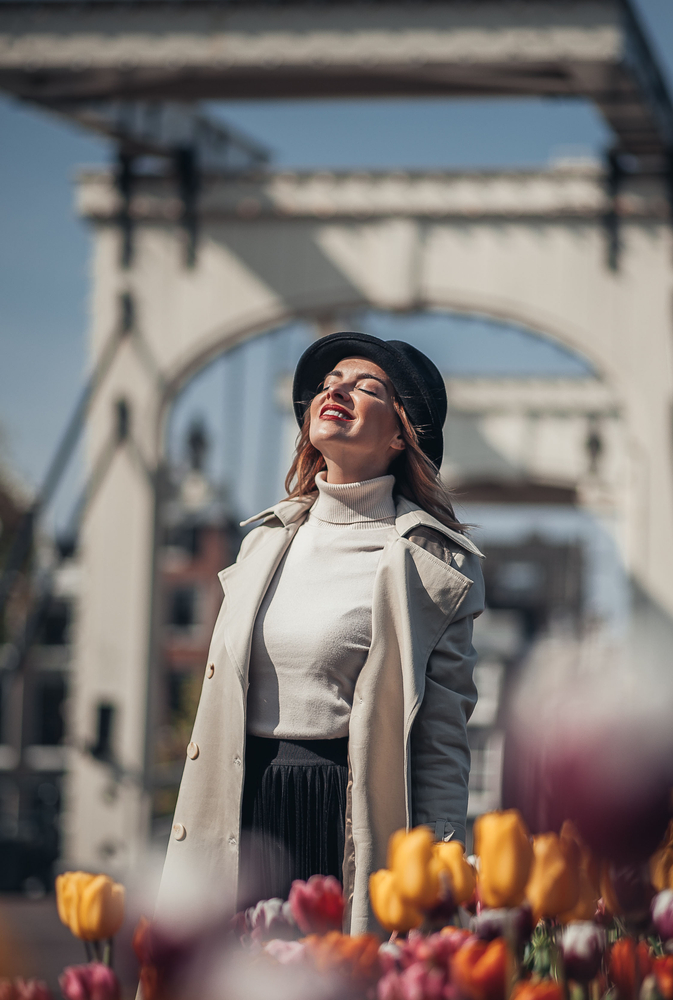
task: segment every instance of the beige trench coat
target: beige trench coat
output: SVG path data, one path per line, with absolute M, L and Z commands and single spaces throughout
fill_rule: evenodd
M 382 552 L 374 584 L 371 649 L 355 686 L 349 733 L 349 775 L 343 886 L 348 902 L 345 929 L 354 935 L 377 927 L 369 906 L 368 883 L 371 872 L 385 866 L 388 837 L 398 828 L 427 823 L 439 839 L 464 838 L 470 758 L 465 725 L 477 700 L 472 674 L 475 655 L 471 642 L 473 617 L 482 611 L 484 594 L 479 551 L 469 539 L 451 530 L 405 499 L 397 502 L 396 532 Z M 244 773 L 248 671 L 253 624 L 264 595 L 281 560 L 314 499 L 286 500 L 258 516 L 264 523 L 245 537 L 237 562 L 219 574 L 225 596 L 213 634 L 200 701 L 179 794 L 159 895 L 158 915 L 170 894 L 169 885 L 195 869 L 225 898 L 235 899 L 239 867 L 240 821 Z M 443 558 L 409 539 L 424 528 L 444 546 Z

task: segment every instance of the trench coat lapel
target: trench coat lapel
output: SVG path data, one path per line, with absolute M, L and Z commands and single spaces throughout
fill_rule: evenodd
M 245 688 L 247 684 L 248 667 L 254 622 L 265 593 L 301 521 L 294 521 L 270 533 L 264 542 L 242 560 L 223 570 L 219 575 L 225 596 L 225 609 L 221 624 L 225 646 Z

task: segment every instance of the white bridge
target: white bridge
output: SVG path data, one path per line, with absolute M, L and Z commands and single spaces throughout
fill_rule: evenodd
M 77 757 L 69 788 L 67 855 L 80 866 L 101 866 L 100 843 L 117 842 L 123 865 L 136 859 L 148 834 L 155 684 L 155 557 L 167 414 L 177 391 L 207 363 L 233 346 L 300 316 L 315 320 L 328 332 L 354 309 L 449 311 L 511 321 L 549 337 L 590 360 L 623 418 L 628 460 L 618 504 L 626 568 L 653 602 L 673 615 L 673 244 L 670 226 L 670 176 L 673 112 L 658 71 L 628 4 L 615 0 L 547 0 L 404 3 L 275 3 L 194 0 L 188 3 L 56 0 L 0 2 L 0 87 L 117 137 L 124 158 L 121 173 L 91 173 L 79 180 L 79 209 L 95 228 L 92 354 L 107 369 L 88 413 L 88 466 L 94 470 L 114 444 L 122 443 L 88 509 L 82 536 L 84 584 L 76 651 L 73 731 L 81 746 L 93 744 L 96 705 L 118 705 L 117 758 L 123 772 L 117 795 L 103 802 L 108 769 L 85 754 Z M 196 110 L 181 103 L 179 128 L 161 125 L 162 103 L 210 98 L 395 95 L 576 95 L 594 100 L 615 132 L 615 149 L 606 168 L 573 165 L 537 172 L 431 173 L 276 173 L 262 167 L 264 156 L 239 136 L 195 127 Z M 175 158 L 178 179 L 134 175 L 133 157 L 149 151 Z M 226 158 L 234 149 L 248 170 Z

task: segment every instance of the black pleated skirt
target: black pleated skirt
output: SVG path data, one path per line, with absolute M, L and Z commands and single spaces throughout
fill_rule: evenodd
M 347 751 L 348 739 L 308 740 L 269 739 L 248 735 L 246 744 L 245 777 L 242 811 L 242 873 L 239 903 L 246 906 L 261 899 L 275 897 L 287 898 L 293 879 L 307 879 L 314 874 L 333 875 L 341 882 L 345 835 L 345 819 L 348 772 Z

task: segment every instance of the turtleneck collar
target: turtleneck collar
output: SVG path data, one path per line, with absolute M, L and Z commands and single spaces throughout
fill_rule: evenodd
M 309 512 L 309 521 L 333 526 L 340 525 L 364 529 L 386 527 L 394 524 L 396 513 L 392 492 L 395 481 L 393 474 L 357 483 L 341 484 L 333 484 L 325 482 L 325 471 L 317 474 L 315 481 L 319 497 Z

